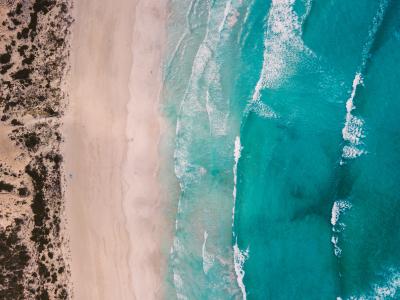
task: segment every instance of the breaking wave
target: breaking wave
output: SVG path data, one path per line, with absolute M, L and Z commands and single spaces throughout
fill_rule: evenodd
M 352 207 L 351 203 L 345 200 L 338 200 L 334 202 L 331 212 L 331 222 L 333 234 L 331 240 L 332 243 L 334 247 L 334 252 L 335 256 L 340 257 L 342 252 L 342 250 L 339 246 L 339 233 L 342 232 L 345 227 L 345 224 L 339 222 L 340 217 L 344 212 L 348 210 Z
M 293 7 L 295 0 L 273 0 L 271 6 L 268 16 L 267 27 L 265 32 L 264 45 L 263 63 L 259 78 L 250 101 L 246 109 L 246 113 L 252 111 L 265 118 L 277 117 L 277 114 L 269 107 L 265 104 L 261 102 L 261 92 L 266 88 L 278 88 L 287 77 L 293 72 L 302 52 L 312 53 L 304 44 L 301 37 L 302 33 L 302 24 L 311 9 L 311 1 L 305 1 L 306 12 L 301 18 L 296 14 Z
M 363 84 L 363 74 L 367 68 L 368 62 L 371 56 L 371 50 L 376 38 L 376 35 L 381 25 L 389 3 L 389 0 L 382 0 L 379 5 L 378 11 L 375 15 L 368 33 L 367 40 L 363 47 L 361 57 L 361 63 L 353 81 L 351 93 L 349 98 L 346 102 L 346 111 L 345 124 L 342 132 L 343 140 L 348 143 L 343 147 L 341 164 L 343 164 L 345 159 L 353 159 L 367 152 L 361 148 L 361 138 L 365 137 L 363 130 L 364 120 L 360 117 L 356 117 L 352 112 L 356 107 L 354 103 L 358 86 Z
M 236 241 L 233 247 L 234 253 L 234 267 L 236 275 L 237 282 L 239 287 L 241 291 L 243 300 L 247 300 L 246 288 L 244 284 L 243 279 L 245 275 L 245 272 L 243 268 L 245 261 L 248 259 L 249 255 L 249 249 L 242 251 L 238 246 L 237 241 Z

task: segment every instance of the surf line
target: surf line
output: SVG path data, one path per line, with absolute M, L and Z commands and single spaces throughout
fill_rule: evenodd
M 365 136 L 363 127 L 364 125 L 364 121 L 360 116 L 356 116 L 352 113 L 356 108 L 354 101 L 357 94 L 357 88 L 361 85 L 363 85 L 363 75 L 366 71 L 371 55 L 371 50 L 376 38 L 377 33 L 381 25 L 390 2 L 390 0 L 381 0 L 379 6 L 378 10 L 374 17 L 368 33 L 367 39 L 362 49 L 361 62 L 353 80 L 351 92 L 349 97 L 346 102 L 346 110 L 345 123 L 341 133 L 345 144 L 342 150 L 342 156 L 340 161 L 340 165 L 344 165 L 349 160 L 354 159 L 367 152 L 362 147 L 362 140 Z M 344 230 L 345 226 L 340 220 L 341 215 L 352 208 L 352 203 L 347 199 L 339 199 L 334 201 L 331 211 L 332 236 L 331 241 L 333 245 L 335 257 L 341 258 L 342 250 L 339 245 L 339 234 Z
M 363 85 L 363 73 L 365 73 L 371 56 L 371 50 L 376 38 L 376 35 L 382 23 L 389 4 L 390 0 L 382 0 L 379 5 L 378 11 L 374 17 L 368 33 L 368 38 L 362 50 L 361 63 L 354 77 L 350 96 L 346 102 L 346 110 L 345 123 L 342 132 L 342 137 L 346 144 L 343 148 L 341 161 L 339 165 L 343 165 L 347 159 L 353 159 L 367 152 L 360 148 L 362 142 L 362 138 L 365 137 L 363 128 L 364 120 L 360 117 L 355 116 L 352 112 L 356 109 L 354 102 L 354 100 L 357 94 L 357 88 L 361 85 Z
M 240 138 L 238 135 L 235 140 L 234 153 L 234 161 L 233 172 L 234 178 L 233 197 L 232 220 L 232 236 L 234 241 L 233 250 L 234 258 L 233 256 L 235 274 L 236 274 L 237 283 L 241 291 L 243 300 L 247 300 L 246 288 L 243 281 L 245 274 L 243 267 L 245 262 L 249 256 L 249 247 L 245 250 L 241 250 L 238 245 L 237 236 L 234 230 L 235 212 L 237 192 L 237 173 L 238 163 L 241 156 L 241 152 L 243 148 L 241 144 Z

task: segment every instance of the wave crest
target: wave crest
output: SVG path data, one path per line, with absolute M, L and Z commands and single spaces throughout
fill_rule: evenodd
M 247 300 L 246 288 L 244 284 L 243 279 L 245 275 L 245 272 L 243 268 L 245 261 L 248 259 L 249 255 L 249 249 L 244 250 L 246 251 L 241 250 L 238 246 L 237 241 L 236 241 L 233 247 L 234 251 L 234 265 L 237 281 L 237 282 L 242 293 L 243 300 Z

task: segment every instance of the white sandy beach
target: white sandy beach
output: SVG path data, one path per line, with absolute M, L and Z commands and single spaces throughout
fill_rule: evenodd
M 64 126 L 65 143 L 64 148 L 66 183 L 67 216 L 71 249 L 71 267 L 74 299 L 160 299 L 163 294 L 162 284 L 165 268 L 165 260 L 162 250 L 166 242 L 165 235 L 169 228 L 163 215 L 165 202 L 161 195 L 157 175 L 159 164 L 158 145 L 162 121 L 158 111 L 159 96 L 161 88 L 161 59 L 165 37 L 166 0 L 131 1 L 127 0 L 107 1 L 75 1 L 69 92 L 69 107 Z

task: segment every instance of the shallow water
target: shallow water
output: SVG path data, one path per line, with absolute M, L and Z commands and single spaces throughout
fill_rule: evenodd
M 172 0 L 168 44 L 164 73 L 165 82 L 163 112 L 176 131 L 168 141 L 173 149 L 174 173 L 180 185 L 174 241 L 169 260 L 167 299 L 329 299 L 398 298 L 397 289 L 400 285 L 400 261 L 397 209 L 399 202 L 400 131 L 397 116 L 400 106 L 398 89 L 400 53 L 396 50 L 400 45 L 400 2 L 387 0 L 340 1 L 308 0 L 213 0 L 195 0 L 191 1 Z

